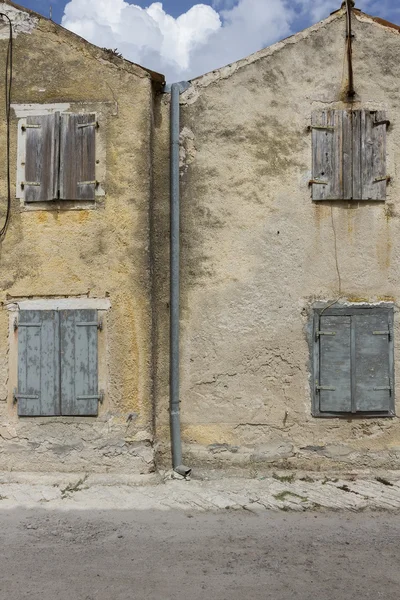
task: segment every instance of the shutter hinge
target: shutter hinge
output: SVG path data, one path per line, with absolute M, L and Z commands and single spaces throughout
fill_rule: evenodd
M 392 393 L 392 389 L 391 386 L 378 386 L 373 388 L 374 391 L 386 391 L 386 390 L 390 392 L 390 394 Z
M 103 403 L 104 399 L 104 391 L 100 389 L 99 394 L 93 395 L 80 395 L 75 398 L 78 400 L 97 400 L 101 403 Z
M 39 396 L 38 395 L 18 394 L 17 390 L 18 389 L 14 388 L 13 393 L 13 400 L 14 404 L 18 402 L 18 400 L 35 400 L 39 399 Z
M 325 386 L 321 386 L 317 381 L 316 383 L 316 393 L 318 393 L 321 391 L 336 391 L 336 389 L 335 387 Z
M 77 182 L 77 185 L 95 185 L 97 187 L 99 184 L 99 182 L 95 180 L 91 181 L 87 181 Z
M 317 179 L 313 179 L 309 181 L 309 185 L 311 186 L 313 184 L 328 185 L 328 181 L 324 181 Z
M 86 321 L 80 322 L 76 322 L 75 325 L 79 327 L 83 327 L 88 326 L 97 327 L 98 330 L 102 331 L 103 327 L 103 323 L 102 318 L 98 318 L 100 319 L 97 321 L 90 321 L 92 322 Z
M 77 128 L 95 127 L 98 129 L 99 128 L 99 124 L 97 120 L 96 122 L 86 123 L 81 124 L 77 124 Z
M 373 126 L 387 125 L 386 126 L 387 128 L 390 127 L 391 123 L 389 120 L 380 120 L 382 121 L 377 121 L 373 122 Z
M 388 337 L 389 341 L 391 340 L 391 332 L 390 330 L 386 330 L 384 331 L 373 331 L 373 335 L 383 335 Z
M 329 336 L 335 336 L 336 334 L 336 332 L 332 331 L 333 332 L 327 331 L 322 331 L 318 330 L 315 332 L 315 336 L 316 340 L 318 340 L 320 336 L 324 335 Z
M 391 176 L 389 175 L 381 177 L 376 177 L 373 181 L 373 183 L 384 181 L 387 181 L 385 182 L 390 183 L 391 179 Z
M 310 131 L 310 133 L 313 129 L 320 130 L 334 131 L 335 129 L 335 127 L 331 126 L 325 126 L 312 125 L 308 126 L 308 131 Z
M 25 124 L 27 125 L 22 125 L 21 128 L 22 131 L 26 131 L 28 129 L 40 129 L 41 127 L 41 125 L 29 124 Z
M 21 187 L 23 190 L 25 186 L 35 186 L 40 187 L 41 183 L 39 182 L 21 182 Z
M 18 320 L 19 319 L 15 318 L 13 323 L 13 327 L 14 331 L 17 331 L 18 327 Z

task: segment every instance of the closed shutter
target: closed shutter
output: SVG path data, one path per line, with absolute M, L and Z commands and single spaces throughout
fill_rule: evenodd
M 341 111 L 329 110 L 315 111 L 312 115 L 312 130 L 313 164 L 312 194 L 313 200 L 330 200 L 343 198 L 342 173 L 342 156 L 341 133 L 342 122 L 341 119 Z
M 385 120 L 385 113 L 381 111 L 373 112 L 366 110 L 361 111 L 361 167 L 362 189 L 362 200 L 386 200 L 387 175 L 386 170 L 386 135 L 387 123 Z
M 393 335 L 393 311 L 386 308 L 355 308 L 343 309 L 337 308 L 326 311 L 316 311 L 314 318 L 314 415 L 326 416 L 338 414 L 370 414 L 394 416 L 394 358 Z
M 386 168 L 386 132 L 388 121 L 385 120 L 385 113 L 381 111 L 359 110 L 332 110 L 314 111 L 312 115 L 313 176 L 311 182 L 313 200 L 386 200 L 387 177 Z
M 60 171 L 60 199 L 69 200 L 94 200 L 96 187 L 95 164 L 95 152 L 96 118 L 95 114 L 61 114 Z
M 351 412 L 351 353 L 350 349 L 351 343 L 351 320 L 349 316 L 328 316 L 322 315 L 320 320 L 318 333 L 320 358 L 319 381 L 317 379 L 317 392 L 319 399 L 319 407 L 321 412 Z
M 43 116 L 34 116 L 28 117 L 25 128 L 26 142 L 25 173 L 25 180 L 23 181 L 25 202 L 51 201 L 57 199 L 58 189 L 59 157 L 59 129 L 60 117 L 58 112 L 54 114 Z
M 18 389 L 17 393 L 18 411 L 19 416 L 51 416 L 60 414 L 60 400 L 59 387 L 60 383 L 59 360 L 59 336 L 58 315 L 56 311 L 21 311 L 19 315 L 18 332 Z
M 98 386 L 98 325 L 97 310 L 67 310 L 60 313 L 61 347 L 61 406 L 63 415 L 71 415 L 94 416 L 98 414 L 98 403 L 99 399 Z
M 355 323 L 355 356 L 356 360 L 355 365 L 355 404 L 357 412 L 371 412 L 388 411 L 390 407 L 393 383 L 391 379 L 390 366 L 391 339 L 392 333 L 388 313 L 372 315 L 356 315 L 352 317 Z

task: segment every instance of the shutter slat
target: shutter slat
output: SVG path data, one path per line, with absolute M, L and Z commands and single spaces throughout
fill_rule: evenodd
M 386 200 L 386 188 L 387 184 L 386 179 L 379 181 L 377 179 L 386 177 L 386 124 L 375 125 L 374 122 L 385 121 L 385 112 L 382 111 L 372 112 L 368 110 L 361 110 L 361 129 L 362 193 L 362 200 Z
M 342 171 L 341 178 L 342 176 L 343 193 L 342 198 L 346 200 L 351 200 L 353 197 L 353 151 L 352 110 L 344 110 L 340 112 L 342 124 Z
M 351 412 L 351 359 L 350 340 L 351 322 L 349 316 L 330 316 L 322 315 L 320 319 L 320 324 L 321 330 L 334 333 L 334 335 L 323 335 L 319 337 L 319 351 L 320 361 L 319 384 L 319 404 L 321 413 L 332 413 Z
M 97 321 L 97 310 L 83 310 L 69 311 L 60 311 L 61 327 L 61 397 L 62 415 L 96 416 L 98 412 L 98 330 L 92 324 Z M 82 325 L 87 321 L 87 326 Z
M 59 337 L 58 316 L 56 311 L 20 311 L 19 318 L 20 326 L 18 330 L 18 389 L 17 396 L 19 416 L 55 416 L 60 414 L 59 365 Z M 28 323 L 30 327 L 23 327 L 24 323 Z
M 94 200 L 96 191 L 95 158 L 96 116 L 92 114 L 83 114 L 79 115 L 69 114 L 61 114 L 60 177 L 60 199 L 67 200 Z
M 390 351 L 389 320 L 387 314 L 378 314 L 374 315 L 355 315 L 351 318 L 355 321 L 356 348 L 355 391 L 355 404 L 357 412 L 371 412 L 388 411 L 391 404 L 391 388 L 389 355 Z M 387 335 L 373 333 L 387 331 Z
M 25 130 L 26 142 L 25 174 L 24 185 L 24 196 L 25 202 L 30 202 L 51 201 L 57 199 L 58 189 L 59 135 L 59 113 L 42 116 L 32 116 L 27 118 L 27 125 Z
M 353 185 L 352 194 L 352 199 L 357 200 L 362 200 L 362 163 L 361 140 L 361 111 L 357 110 L 358 111 L 352 111 L 352 157 L 353 155 L 352 174 Z

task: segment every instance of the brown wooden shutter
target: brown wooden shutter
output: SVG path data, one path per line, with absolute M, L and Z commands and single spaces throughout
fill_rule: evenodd
M 59 113 L 42 116 L 31 116 L 27 118 L 25 129 L 26 141 L 25 180 L 23 181 L 25 202 L 32 202 L 49 201 L 57 199 L 58 188 L 59 156 Z
M 95 152 L 96 118 L 95 114 L 61 114 L 60 171 L 60 199 L 67 200 L 94 200 L 96 187 L 95 174 Z
M 342 170 L 342 137 L 341 133 L 342 127 L 341 111 L 329 110 L 315 111 L 312 114 L 312 136 L 313 158 L 312 197 L 315 200 L 332 200 L 343 199 Z

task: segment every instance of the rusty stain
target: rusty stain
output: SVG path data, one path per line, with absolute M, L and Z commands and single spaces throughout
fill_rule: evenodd
M 354 303 L 360 303 L 369 302 L 369 298 L 367 297 L 363 297 L 355 295 L 350 295 L 346 297 L 348 301 Z
M 47 213 L 43 211 L 44 212 L 38 212 L 36 216 L 37 219 L 39 223 L 46 223 L 48 220 L 48 215 Z

